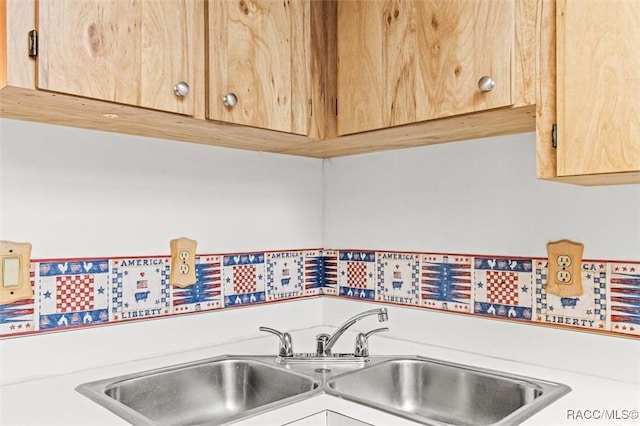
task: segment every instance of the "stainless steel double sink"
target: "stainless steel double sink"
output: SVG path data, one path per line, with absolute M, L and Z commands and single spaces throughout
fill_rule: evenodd
M 426 425 L 517 425 L 571 390 L 567 385 L 416 356 L 384 357 L 356 357 L 335 355 L 327 357 L 224 356 L 82 384 L 76 390 L 134 425 L 225 425 L 323 393 L 381 410 Z

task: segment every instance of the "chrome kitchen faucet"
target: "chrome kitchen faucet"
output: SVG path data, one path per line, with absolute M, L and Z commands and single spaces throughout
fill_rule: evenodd
M 325 359 L 330 356 L 341 358 L 348 357 L 365 358 L 369 356 L 368 339 L 372 334 L 389 330 L 387 327 L 375 329 L 365 333 L 358 333 L 356 340 L 355 349 L 353 354 L 343 354 L 333 355 L 331 351 L 336 342 L 344 333 L 349 328 L 361 319 L 371 315 L 377 315 L 379 322 L 383 322 L 388 321 L 388 313 L 386 308 L 379 308 L 366 311 L 356 315 L 349 319 L 336 330 L 333 334 L 321 333 L 316 336 L 316 350 L 315 354 L 311 353 L 305 354 L 301 353 L 297 354 L 293 352 L 293 344 L 291 335 L 287 332 L 283 332 L 267 327 L 259 327 L 260 331 L 268 332 L 277 336 L 279 340 L 279 345 L 278 356 L 283 359 L 308 359 L 311 357 L 319 357 Z
M 378 309 L 374 309 L 363 312 L 349 319 L 336 330 L 333 334 L 321 333 L 316 336 L 316 356 L 327 356 L 331 355 L 331 349 L 344 332 L 358 321 L 370 315 L 378 315 L 378 322 L 383 322 L 388 321 L 388 313 L 386 308 L 380 308 Z M 373 331 L 373 332 L 388 331 L 388 328 L 381 328 Z M 366 339 L 372 332 L 363 335 L 366 344 Z M 359 336 L 359 340 L 363 339 Z

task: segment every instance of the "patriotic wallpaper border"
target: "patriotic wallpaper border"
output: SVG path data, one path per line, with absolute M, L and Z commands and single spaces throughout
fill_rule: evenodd
M 32 260 L 30 269 L 34 298 L 0 306 L 0 338 L 14 337 L 158 318 L 325 295 L 484 317 L 636 338 L 640 338 L 640 261 L 585 260 L 582 264 L 583 294 L 577 297 L 560 297 L 546 292 L 548 265 L 546 258 L 480 255 L 359 250 L 300 249 L 296 250 L 222 254 L 201 254 L 196 256 L 196 283 L 185 288 L 170 286 L 170 256 L 160 256 Z

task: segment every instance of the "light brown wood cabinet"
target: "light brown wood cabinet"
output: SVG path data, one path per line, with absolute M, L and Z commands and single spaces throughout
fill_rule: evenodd
M 540 177 L 588 185 L 628 183 L 640 183 L 640 2 L 633 0 L 559 0 L 542 2 L 540 89 L 538 97 L 537 131 L 538 147 L 538 170 Z M 554 143 L 552 129 L 556 126 L 556 140 Z
M 414 0 L 405 1 L 389 0 L 351 0 L 338 3 L 338 133 L 343 135 L 463 114 L 511 105 L 514 75 L 515 23 L 515 0 L 439 0 L 434 1 Z M 495 86 L 481 91 L 478 84 L 481 77 L 490 78 Z
M 309 120 L 311 104 L 309 47 L 310 3 L 305 0 L 288 1 L 272 0 L 217 0 L 208 2 L 209 29 L 208 60 L 209 92 L 208 97 L 208 119 L 305 135 L 309 133 Z
M 536 130 L 539 177 L 581 184 L 639 183 L 640 175 L 640 3 L 636 0 L 288 0 L 142 0 L 0 0 L 0 47 L 0 117 L 12 118 L 237 148 L 325 158 Z M 39 54 L 30 59 L 28 32 L 39 29 Z M 496 82 L 490 93 L 478 90 L 478 80 L 486 74 Z M 179 80 L 189 84 L 189 94 L 177 97 L 173 88 Z M 224 106 L 223 97 L 230 92 L 236 94 L 236 106 Z M 557 124 L 557 149 L 551 146 L 552 125 Z
M 208 118 L 217 121 L 324 139 L 335 136 L 335 116 L 333 107 L 335 96 L 335 57 L 335 2 L 312 0 L 217 0 L 208 2 L 208 68 Z
M 0 117 L 34 121 L 69 126 L 258 151 L 283 152 L 310 144 L 316 138 L 290 133 L 229 124 L 206 119 L 207 39 L 211 26 L 207 25 L 207 0 L 128 1 L 118 0 L 0 0 Z M 321 67 L 311 78 L 311 93 L 318 96 L 326 94 L 326 85 L 321 85 L 328 75 Z M 310 134 L 321 136 L 328 134 L 323 127 L 322 114 L 316 113 L 306 121 Z M 29 56 L 29 32 L 39 28 L 38 53 L 35 58 Z M 189 84 L 189 95 L 176 97 L 174 87 L 179 80 Z M 313 2 L 311 18 L 322 21 L 323 2 Z M 323 29 L 318 26 L 304 29 L 322 43 Z M 319 56 L 311 55 L 312 64 L 321 62 Z M 314 112 L 323 111 L 318 105 Z
M 535 0 L 489 0 L 388 2 L 355 2 L 344 0 L 169 0 L 165 1 L 75 0 L 0 0 L 0 16 L 6 23 L 7 34 L 0 41 L 0 96 L 0 116 L 4 117 L 246 149 L 325 158 L 534 130 L 533 111 Z M 387 114 L 376 124 L 342 132 L 359 132 L 338 137 L 338 116 L 342 123 L 358 123 L 360 111 L 367 108 Z M 377 51 L 376 64 L 367 75 L 358 64 L 362 56 L 341 53 L 351 45 L 350 36 L 364 49 Z M 29 58 L 27 33 L 34 28 L 40 29 L 38 58 Z M 480 93 L 476 87 L 480 74 L 490 75 L 497 83 L 492 92 Z M 371 92 L 344 78 L 372 76 Z M 188 96 L 176 96 L 172 89 L 179 80 L 190 85 Z M 234 92 L 236 106 L 223 105 L 223 96 Z M 357 100 L 357 90 L 374 97 L 375 102 Z M 383 19 L 372 29 L 367 20 L 372 16 Z M 349 10 L 360 5 L 362 9 L 352 18 Z M 426 48 L 431 56 L 428 61 L 420 55 Z M 337 106 L 336 94 L 346 94 Z M 371 31 L 371 44 L 365 41 Z
M 117 0 L 38 0 L 37 5 L 38 54 L 37 59 L 37 89 L 188 115 L 196 115 L 197 105 L 204 95 L 203 65 L 204 61 L 204 0 L 171 0 L 136 2 Z M 180 90 L 173 90 L 177 83 Z

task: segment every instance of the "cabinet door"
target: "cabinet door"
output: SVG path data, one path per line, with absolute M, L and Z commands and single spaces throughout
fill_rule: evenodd
M 339 2 L 338 19 L 338 134 L 347 134 L 511 105 L 512 76 L 515 0 L 350 0 Z M 478 82 L 482 76 L 491 76 L 496 86 L 489 92 L 479 91 Z
M 309 77 L 307 55 L 309 51 L 307 21 L 309 14 L 309 2 L 301 0 L 288 1 L 276 0 L 217 0 L 209 2 L 209 119 L 299 134 L 307 135 L 309 99 L 307 84 Z
M 636 0 L 558 0 L 557 7 L 557 121 L 558 128 L 557 171 L 560 176 L 629 172 L 640 171 L 640 2 Z
M 38 19 L 39 23 L 38 88 L 57 92 L 190 115 L 194 113 L 196 94 L 191 86 L 189 95 L 181 96 L 174 94 L 174 85 L 182 80 L 194 87 L 197 73 L 203 73 L 204 51 L 199 47 L 204 36 L 204 3 L 200 0 L 39 0 Z

